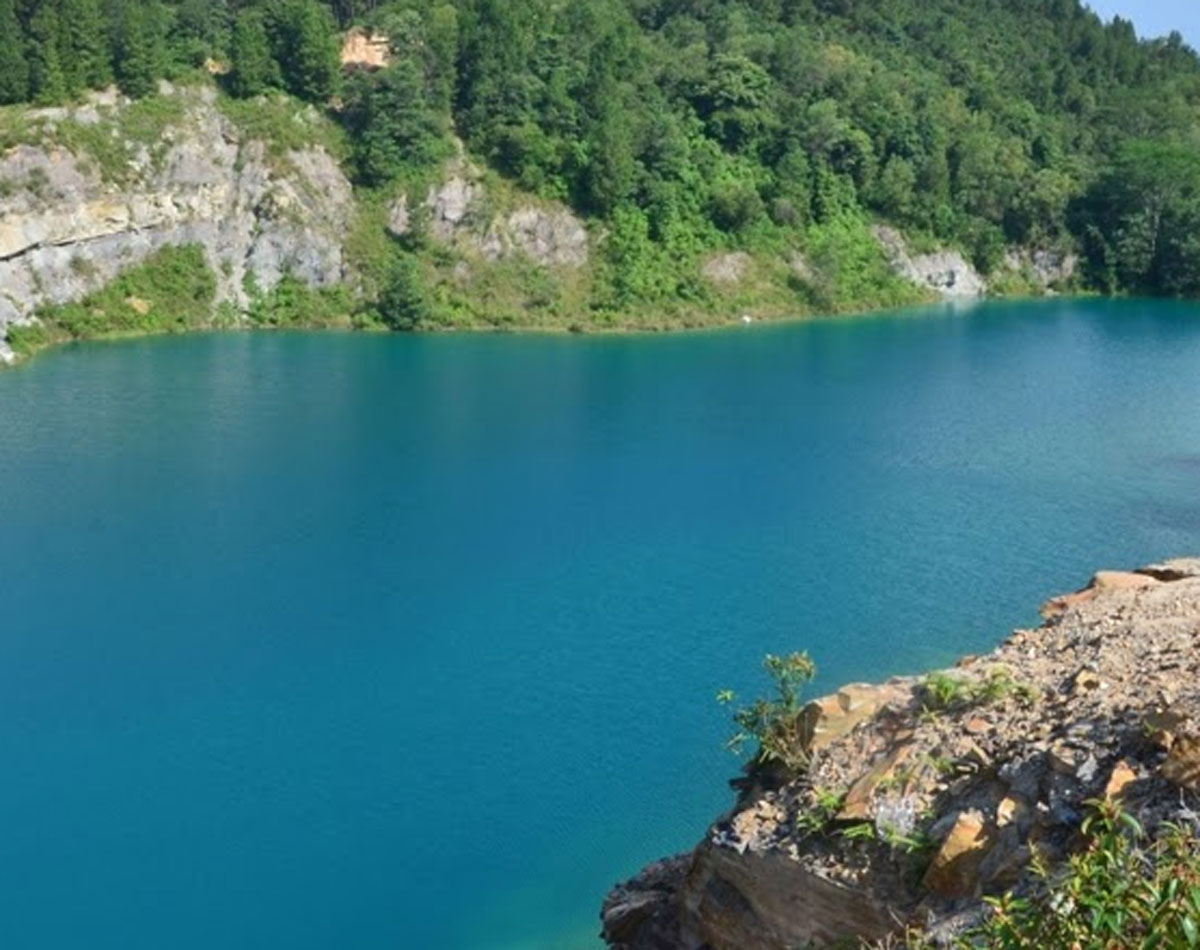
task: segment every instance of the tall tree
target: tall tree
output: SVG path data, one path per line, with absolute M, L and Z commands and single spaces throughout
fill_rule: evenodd
M 1088 248 L 1090 264 L 1097 273 L 1098 282 L 1146 291 L 1174 294 L 1200 294 L 1200 196 L 1200 155 L 1190 146 L 1177 142 L 1137 141 L 1124 145 L 1114 163 L 1089 192 L 1085 220 L 1092 238 Z
M 245 97 L 259 95 L 280 82 L 279 68 L 272 56 L 269 37 L 262 12 L 254 8 L 245 8 L 239 12 L 233 28 L 230 51 L 231 71 L 229 78 L 230 88 L 234 95 Z
M 31 95 L 37 103 L 48 104 L 60 102 L 67 96 L 67 87 L 60 59 L 60 51 L 63 46 L 61 20 L 59 14 L 59 3 L 47 0 L 37 6 L 29 22 L 28 54 L 30 87 Z
M 77 95 L 85 89 L 102 87 L 111 81 L 112 75 L 104 18 L 98 0 L 62 0 L 61 60 L 66 88 L 69 94 Z
M 165 18 L 161 4 L 154 0 L 118 0 L 114 6 L 113 45 L 113 61 L 117 80 L 123 92 L 135 98 L 144 96 L 154 91 L 157 79 L 165 75 L 167 66 L 165 43 Z
M 14 0 L 0 0 L 0 104 L 16 103 L 24 101 L 29 96 L 29 69 L 25 54 L 21 29 L 16 14 Z
M 426 166 L 439 154 L 445 139 L 438 117 L 429 100 L 430 96 L 422 70 L 414 60 L 405 57 L 374 76 L 359 76 L 349 96 L 347 116 L 355 143 L 354 153 L 360 179 L 369 184 L 382 184 L 405 168 Z
M 314 0 L 285 0 L 271 9 L 269 27 L 273 42 L 274 54 L 280 66 L 286 86 L 293 94 L 312 102 L 326 101 L 336 92 L 340 71 L 339 47 L 336 28 L 329 7 Z

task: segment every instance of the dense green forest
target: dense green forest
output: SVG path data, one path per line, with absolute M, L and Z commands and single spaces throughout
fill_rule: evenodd
M 0 102 L 58 103 L 114 81 L 131 97 L 151 95 L 158 81 L 210 66 L 233 96 L 252 97 L 276 88 L 328 109 L 349 132 L 353 177 L 367 191 L 433 167 L 450 153 L 451 136 L 525 190 L 566 201 L 608 230 L 595 305 L 614 309 L 702 295 L 695 262 L 707 249 L 776 247 L 795 237 L 833 282 L 868 219 L 892 221 L 920 243 L 958 245 L 987 274 L 1001 267 L 1007 246 L 1073 249 L 1083 254 L 1085 285 L 1101 291 L 1200 296 L 1200 60 L 1178 35 L 1142 42 L 1126 20 L 1106 24 L 1074 0 L 397 0 L 0 0 Z M 338 60 L 340 31 L 356 23 L 380 29 L 390 37 L 393 59 L 387 69 L 344 75 Z M 420 302 L 403 267 L 389 296 L 407 314 Z

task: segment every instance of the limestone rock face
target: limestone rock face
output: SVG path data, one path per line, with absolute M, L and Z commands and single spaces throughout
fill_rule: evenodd
M 1050 248 L 1013 248 L 1005 254 L 1005 266 L 1011 271 L 1024 272 L 1044 288 L 1048 288 L 1069 283 L 1078 273 L 1080 260 L 1077 254 Z
M 716 284 L 737 284 L 744 278 L 751 264 L 751 259 L 749 255 L 743 252 L 731 252 L 712 255 L 703 262 L 701 270 L 703 277 Z
M 505 214 L 493 212 L 481 170 L 469 162 L 462 152 L 448 164 L 442 183 L 431 187 L 417 206 L 427 223 L 429 235 L 442 244 L 456 247 L 494 261 L 522 256 L 542 266 L 554 266 L 572 269 L 584 266 L 589 258 L 590 245 L 588 232 L 582 221 L 562 205 L 552 203 L 541 205 L 526 203 Z M 410 197 L 406 194 L 398 197 L 389 210 L 389 230 L 394 236 L 402 237 L 411 233 L 417 219 Z
M 287 272 L 316 285 L 333 284 L 345 277 L 342 249 L 353 211 L 351 186 L 332 156 L 318 148 L 294 151 L 273 160 L 263 143 L 249 140 L 218 110 L 213 89 L 166 90 L 182 101 L 181 119 L 167 128 L 160 149 L 138 151 L 119 182 L 106 179 L 91 156 L 57 147 L 19 146 L 0 155 L 0 182 L 7 183 L 0 196 L 0 341 L 9 325 L 29 322 L 40 305 L 74 300 L 98 288 L 165 245 L 200 244 L 219 282 L 218 300 L 246 306 L 246 278 L 269 290 Z M 49 120 L 88 122 L 99 118 L 98 108 L 117 110 L 127 107 L 115 99 L 50 116 Z M 0 359 L 8 352 L 1 341 Z
M 876 226 L 873 230 L 894 271 L 911 282 L 929 288 L 947 299 L 983 297 L 987 290 L 986 282 L 971 264 L 957 251 L 945 250 L 919 255 L 911 254 L 903 237 L 897 230 L 884 226 Z
M 938 934 L 977 917 L 987 896 L 1037 886 L 1032 861 L 1062 862 L 1081 844 L 1081 825 L 1095 799 L 1118 799 L 1147 831 L 1193 819 L 1191 795 L 1200 794 L 1200 561 L 1182 558 L 1133 572 L 1100 571 L 1083 591 L 1062 598 L 1041 629 L 1016 631 L 990 654 L 966 658 L 934 682 L 957 681 L 954 689 L 935 690 L 924 677 L 897 678 L 877 687 L 856 684 L 810 703 L 804 712 L 809 760 L 804 775 L 791 778 L 752 767 L 731 810 L 714 823 L 697 849 L 650 883 L 636 878 L 610 894 L 604 918 L 611 945 L 626 950 L 787 950 L 877 939 L 916 924 Z M 608 922 L 611 910 L 624 907 L 619 941 Z

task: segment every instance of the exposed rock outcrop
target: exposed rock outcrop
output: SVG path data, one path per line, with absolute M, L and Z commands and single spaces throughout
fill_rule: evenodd
M 1028 274 L 1035 283 L 1044 288 L 1060 287 L 1070 283 L 1075 277 L 1079 269 L 1080 261 L 1078 255 L 1065 251 L 1047 248 L 1019 248 L 1010 250 L 1005 256 L 1005 264 L 1009 270 Z
M 1042 628 L 1017 631 L 990 655 L 963 659 L 956 668 L 922 678 L 898 678 L 878 687 L 854 685 L 808 706 L 811 763 L 805 776 L 793 782 L 745 781 L 738 805 L 714 824 L 694 853 L 654 866 L 654 873 L 616 888 L 604 905 L 604 936 L 619 950 L 780 950 L 861 937 L 874 939 L 913 925 L 945 930 L 980 914 L 983 896 L 1029 886 L 1032 857 L 1058 862 L 1080 844 L 1080 826 L 1092 798 L 1118 798 L 1150 832 L 1164 822 L 1193 818 L 1200 787 L 1200 560 L 1189 559 L 1156 564 L 1136 572 L 1100 572 L 1082 592 L 1050 601 Z
M 931 289 L 947 299 L 981 297 L 987 292 L 986 281 L 958 251 L 942 250 L 926 254 L 915 255 L 911 254 L 904 237 L 893 228 L 880 225 L 872 229 L 895 272 L 915 284 Z
M 701 272 L 703 277 L 716 284 L 737 284 L 745 277 L 750 268 L 752 261 L 750 255 L 744 252 L 729 252 L 711 255 L 702 263 Z
M 404 237 L 420 226 L 426 227 L 430 236 L 444 245 L 455 246 L 493 261 L 523 256 L 543 266 L 578 268 L 586 264 L 589 257 L 589 236 L 584 223 L 563 205 L 552 203 L 534 204 L 526 201 L 507 213 L 493 211 L 482 171 L 460 154 L 447 167 L 443 182 L 429 188 L 423 200 L 414 208 L 408 195 L 402 195 L 394 201 L 389 213 L 389 229 L 395 237 Z
M 165 126 L 160 142 L 134 150 L 118 181 L 110 179 L 92 155 L 60 146 L 19 145 L 0 156 L 0 199 L 0 358 L 10 355 L 2 342 L 8 324 L 29 322 L 40 305 L 78 299 L 165 245 L 200 244 L 219 281 L 218 300 L 245 306 L 248 278 L 265 290 L 275 285 L 286 271 L 317 286 L 336 283 L 345 277 L 342 250 L 353 212 L 352 188 L 334 158 L 317 146 L 272 157 L 265 143 L 247 138 L 217 107 L 215 89 L 205 87 L 165 91 L 181 101 L 180 119 Z M 96 125 L 127 105 L 110 96 L 74 110 L 45 110 L 32 118 L 46 123 L 69 122 Z
M 343 68 L 349 71 L 361 70 L 370 72 L 385 68 L 390 64 L 391 58 L 390 40 L 388 36 L 359 27 L 355 27 L 348 31 L 344 37 L 340 51 L 340 61 Z

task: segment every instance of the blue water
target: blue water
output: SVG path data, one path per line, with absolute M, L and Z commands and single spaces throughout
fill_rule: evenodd
M 283 334 L 218 335 L 68 347 L 0 376 L 0 945 L 4 948 L 563 950 L 595 947 L 597 906 L 609 885 L 650 858 L 689 847 L 728 799 L 723 780 L 735 772 L 716 689 L 755 690 L 762 653 L 808 647 L 823 667 L 822 685 L 917 670 L 993 644 L 1012 626 L 1034 622 L 1036 604 L 1100 568 L 1200 550 L 1200 307 L 1173 303 L 1055 301 L 653 338 L 426 337 Z

